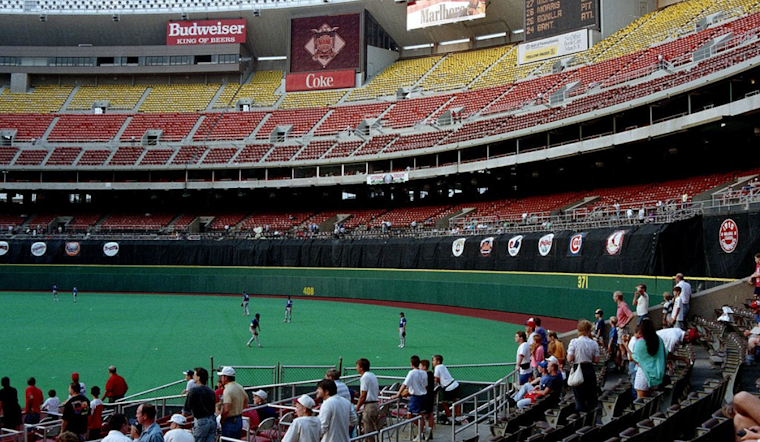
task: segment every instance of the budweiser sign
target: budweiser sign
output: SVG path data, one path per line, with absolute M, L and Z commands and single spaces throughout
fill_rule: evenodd
M 193 45 L 216 44 L 235 43 L 242 44 L 246 42 L 247 35 L 246 30 L 246 20 L 242 19 L 235 19 L 231 20 L 216 20 L 167 22 L 166 45 Z
M 330 89 L 351 88 L 355 87 L 355 70 L 341 70 L 339 71 L 324 71 L 308 73 L 302 73 L 288 74 L 286 77 L 286 92 Z

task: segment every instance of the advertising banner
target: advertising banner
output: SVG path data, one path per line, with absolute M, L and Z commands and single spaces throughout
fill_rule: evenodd
M 291 72 L 315 72 L 329 69 L 334 70 L 352 69 L 359 70 L 360 66 L 361 40 L 360 25 L 362 17 L 358 14 L 296 18 L 291 20 L 291 51 L 290 56 Z
M 231 43 L 244 44 L 247 38 L 246 25 L 246 19 L 234 19 L 230 20 L 211 20 L 191 21 L 167 22 L 166 41 L 166 45 L 194 45 L 217 44 L 227 44 Z
M 326 71 L 306 73 L 295 73 L 286 75 L 286 92 L 348 88 L 356 87 L 356 75 L 354 70 L 344 70 L 340 71 Z
M 580 30 L 557 36 L 518 45 L 518 64 L 522 64 L 546 60 L 551 58 L 563 56 L 587 50 L 589 47 L 588 29 Z
M 481 0 L 419 0 L 415 2 L 408 2 L 407 9 L 407 30 L 419 29 L 431 26 L 440 25 L 481 18 L 485 17 L 486 2 Z
M 403 183 L 409 181 L 409 174 L 406 172 L 393 172 L 395 173 L 377 174 L 367 175 L 367 184 L 370 185 Z

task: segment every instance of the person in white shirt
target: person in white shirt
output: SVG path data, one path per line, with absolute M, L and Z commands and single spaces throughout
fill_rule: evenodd
M 337 391 L 337 395 L 342 397 L 351 402 L 352 400 L 352 396 L 350 391 L 346 384 L 340 381 L 340 372 L 335 369 L 328 369 L 325 374 L 325 378 L 333 380 L 335 382 Z
M 516 366 L 519 370 L 519 384 L 522 385 L 530 381 L 532 373 L 532 369 L 530 365 L 530 348 L 527 339 L 526 333 L 522 331 L 518 331 L 515 335 L 515 342 L 519 345 L 516 354 Z
M 358 424 L 358 419 L 354 408 L 351 403 L 344 398 L 337 395 L 337 388 L 334 381 L 330 379 L 323 379 L 318 383 L 317 390 L 317 395 L 323 402 L 319 412 L 321 441 L 324 442 L 349 442 L 351 429 Z
M 194 370 L 191 369 L 186 371 L 182 372 L 185 376 L 187 381 L 186 387 L 182 394 L 187 394 L 190 390 L 196 386 L 196 383 L 193 377 L 194 375 Z
M 449 424 L 453 423 L 451 411 L 449 407 L 449 402 L 457 402 L 460 398 L 459 383 L 454 379 L 447 368 L 443 363 L 443 355 L 433 355 L 432 360 L 434 371 L 435 382 L 440 386 L 443 391 L 443 398 L 441 404 L 446 414 Z M 458 419 L 462 419 L 461 409 L 461 405 L 456 407 L 455 412 Z
M 302 395 L 295 403 L 297 418 L 294 419 L 284 436 L 281 442 L 319 442 L 321 426 L 320 418 L 312 415 L 315 402 L 309 395 Z
M 102 439 L 102 442 L 132 442 L 131 438 L 126 435 L 130 433 L 131 428 L 128 423 L 127 417 L 123 414 L 115 414 L 110 417 L 108 422 L 110 430 L 106 437 Z
M 360 382 L 360 395 L 356 405 L 356 413 L 362 413 L 363 434 L 371 433 L 379 430 L 379 407 L 378 403 L 379 397 L 379 384 L 376 376 L 370 371 L 370 361 L 364 358 L 362 358 L 356 361 L 356 370 L 361 375 Z M 370 436 L 364 439 L 367 442 L 374 442 L 376 437 Z
M 676 286 L 673 289 L 673 296 L 675 297 L 674 306 L 669 321 L 670 327 L 677 327 L 685 331 L 684 313 L 682 291 L 680 287 Z
M 692 361 L 689 358 L 677 355 L 676 352 L 677 347 L 682 343 L 690 343 L 690 335 L 679 328 L 666 328 L 656 331 L 657 335 L 662 339 L 666 349 L 668 351 L 667 360 L 680 360 L 691 366 Z
M 424 417 L 427 413 L 426 407 L 427 395 L 427 374 L 424 370 L 420 369 L 420 359 L 417 355 L 413 355 L 410 359 L 412 369 L 408 373 L 398 393 L 390 398 L 395 399 L 405 396 L 409 396 L 409 402 L 407 418 L 411 418 L 414 415 L 420 415 Z M 425 432 L 425 421 L 423 418 L 420 425 L 420 430 L 418 437 Z
M 676 286 L 681 287 L 681 292 L 683 308 L 683 316 L 684 320 L 688 317 L 688 313 L 690 308 L 690 301 L 692 294 L 692 288 L 690 284 L 684 280 L 684 276 L 682 273 L 678 273 L 675 278 Z
M 194 438 L 191 432 L 190 432 L 182 428 L 187 424 L 186 418 L 181 414 L 173 414 L 170 419 L 170 430 L 164 434 L 164 442 L 194 442 Z
M 59 410 L 60 404 L 60 399 L 56 395 L 56 391 L 52 389 L 48 391 L 48 397 L 42 405 L 41 407 L 41 411 L 47 413 L 48 417 L 56 419 L 60 416 Z
M 642 320 L 649 317 L 648 310 L 649 312 L 649 296 L 646 292 L 646 285 L 642 283 L 642 284 L 637 285 L 635 294 L 634 295 L 633 304 L 636 308 L 636 312 L 638 317 L 638 323 L 641 323 Z

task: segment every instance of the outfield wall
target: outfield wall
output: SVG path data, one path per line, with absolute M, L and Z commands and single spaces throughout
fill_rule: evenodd
M 253 294 L 298 296 L 411 302 L 531 314 L 570 319 L 593 316 L 593 311 L 600 307 L 610 311 L 613 307 L 611 296 L 614 290 L 621 290 L 630 295 L 638 283 L 646 283 L 650 294 L 659 294 L 672 288 L 672 279 L 668 277 L 502 272 L 363 269 L 221 267 L 128 266 L 0 265 L 0 286 L 7 290 L 46 290 L 55 283 L 63 293 L 76 284 L 83 296 L 88 292 L 136 292 L 237 294 L 245 290 Z

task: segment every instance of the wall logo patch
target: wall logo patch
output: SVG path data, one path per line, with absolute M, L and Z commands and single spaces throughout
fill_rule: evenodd
M 720 225 L 719 236 L 719 243 L 722 250 L 726 253 L 732 253 L 736 249 L 738 242 L 738 227 L 732 219 L 727 219 Z
M 518 235 L 511 238 L 508 243 L 508 252 L 510 256 L 514 257 L 518 255 L 523 241 L 523 235 Z
M 554 234 L 547 234 L 539 239 L 538 246 L 538 250 L 541 256 L 547 256 L 550 252 L 552 248 L 553 242 Z
M 452 252 L 455 257 L 458 257 L 462 255 L 464 251 L 465 244 L 466 238 L 459 238 L 452 243 Z
M 77 242 L 67 242 L 65 246 L 65 251 L 66 255 L 73 257 L 73 256 L 77 256 L 80 252 L 81 248 L 79 243 Z
M 44 255 L 46 252 L 47 248 L 46 243 L 42 242 L 36 242 L 31 245 L 31 253 L 35 256 L 39 257 Z
M 480 244 L 480 251 L 482 256 L 489 256 L 491 253 L 493 249 L 493 243 L 494 239 L 493 237 L 489 237 L 484 239 L 483 239 Z
M 609 255 L 616 255 L 621 251 L 622 247 L 623 239 L 626 232 L 627 231 L 622 230 L 613 232 L 607 239 L 606 244 L 606 250 Z
M 0 241 L 0 256 L 2 256 L 8 253 L 9 249 L 9 244 L 5 241 Z
M 103 247 L 103 251 L 106 256 L 112 257 L 119 253 L 119 244 L 115 242 L 107 242 Z
M 570 238 L 569 245 L 569 251 L 570 255 L 575 256 L 580 255 L 582 248 L 584 238 L 587 233 L 577 233 Z

